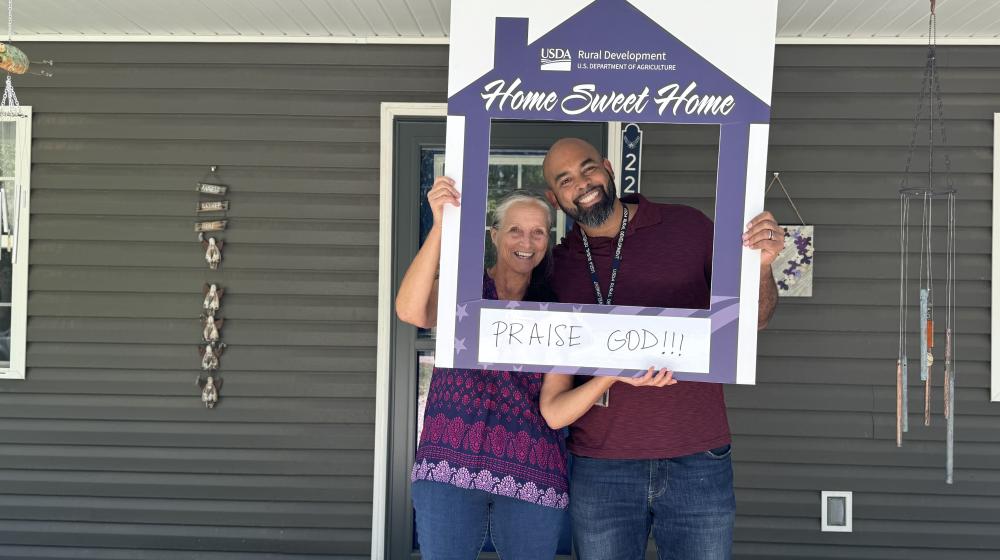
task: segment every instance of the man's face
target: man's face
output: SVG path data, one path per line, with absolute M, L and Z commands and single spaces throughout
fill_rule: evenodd
M 556 204 L 570 217 L 585 227 L 598 227 L 607 220 L 613 211 L 616 194 L 610 163 L 598 153 L 596 149 L 582 141 L 562 141 L 553 146 L 546 157 L 543 172 L 549 187 L 547 197 L 552 204 Z

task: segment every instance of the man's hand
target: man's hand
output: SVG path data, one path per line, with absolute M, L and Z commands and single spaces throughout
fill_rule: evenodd
M 673 378 L 673 372 L 663 368 L 654 374 L 654 368 L 650 367 L 642 377 L 618 377 L 617 380 L 633 386 L 640 387 L 645 386 L 662 387 L 678 383 Z
M 752 249 L 761 249 L 761 266 L 770 266 L 784 247 L 785 231 L 778 225 L 771 212 L 765 211 L 752 219 L 742 237 L 743 245 Z

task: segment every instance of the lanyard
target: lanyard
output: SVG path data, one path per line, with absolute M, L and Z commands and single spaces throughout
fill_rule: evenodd
M 621 258 L 621 253 L 628 222 L 629 212 L 627 205 L 623 203 L 623 216 L 619 235 L 615 255 L 612 261 L 610 282 L 607 297 L 607 305 L 611 304 L 618 271 L 620 266 Z M 591 277 L 595 290 L 597 303 L 602 305 L 605 304 L 605 299 L 602 293 L 595 267 L 587 236 L 581 227 L 581 235 Z

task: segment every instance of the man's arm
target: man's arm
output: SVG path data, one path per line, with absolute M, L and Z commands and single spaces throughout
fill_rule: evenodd
M 776 285 L 770 264 L 762 265 L 760 271 L 759 305 L 758 310 L 758 330 L 763 330 L 768 324 L 774 313 L 777 304 L 778 294 Z
M 764 329 L 772 318 L 777 302 L 778 295 L 776 285 L 771 268 L 773 262 L 784 247 L 784 230 L 779 226 L 771 213 L 766 211 L 753 218 L 747 226 L 747 230 L 743 236 L 743 244 L 749 248 L 761 250 L 761 261 L 758 318 L 758 330 Z

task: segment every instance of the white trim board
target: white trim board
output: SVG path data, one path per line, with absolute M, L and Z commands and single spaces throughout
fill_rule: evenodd
M 119 43 L 124 42 L 147 43 L 249 43 L 272 44 L 339 44 L 384 45 L 388 44 L 413 45 L 449 45 L 449 37 L 369 36 L 344 37 L 334 36 L 280 36 L 212 35 L 138 35 L 31 34 L 23 35 L 14 34 L 12 42 L 96 42 Z M 782 45 L 927 45 L 927 38 L 920 37 L 776 37 L 775 44 Z M 938 46 L 1000 46 L 1000 36 L 994 37 L 968 37 L 964 38 L 938 37 Z
M 30 235 L 31 163 L 32 131 L 32 107 L 23 105 L 18 108 L 23 117 L 4 117 L 3 121 L 15 123 L 16 136 L 14 140 L 15 152 L 15 175 L 11 185 L 20 185 L 20 195 L 15 195 L 15 206 L 19 204 L 20 208 L 10 208 L 12 226 L 17 233 L 11 233 L 17 260 L 12 266 L 12 275 L 9 342 L 9 366 L 0 368 L 0 380 L 14 379 L 23 380 L 26 376 L 26 338 L 27 312 L 29 288 L 28 283 Z M 12 258 L 11 254 L 4 258 Z
M 385 556 L 385 536 L 388 471 L 388 436 L 390 356 L 391 330 L 393 313 L 392 272 L 394 122 L 399 117 L 446 117 L 447 106 L 443 103 L 403 103 L 383 102 L 381 106 L 380 141 L 380 187 L 378 297 L 375 434 L 374 449 L 372 540 L 371 556 L 372 560 L 382 560 Z
M 994 113 L 993 183 L 992 220 L 991 298 L 991 401 L 1000 403 L 1000 195 L 1000 136 L 1000 113 Z

